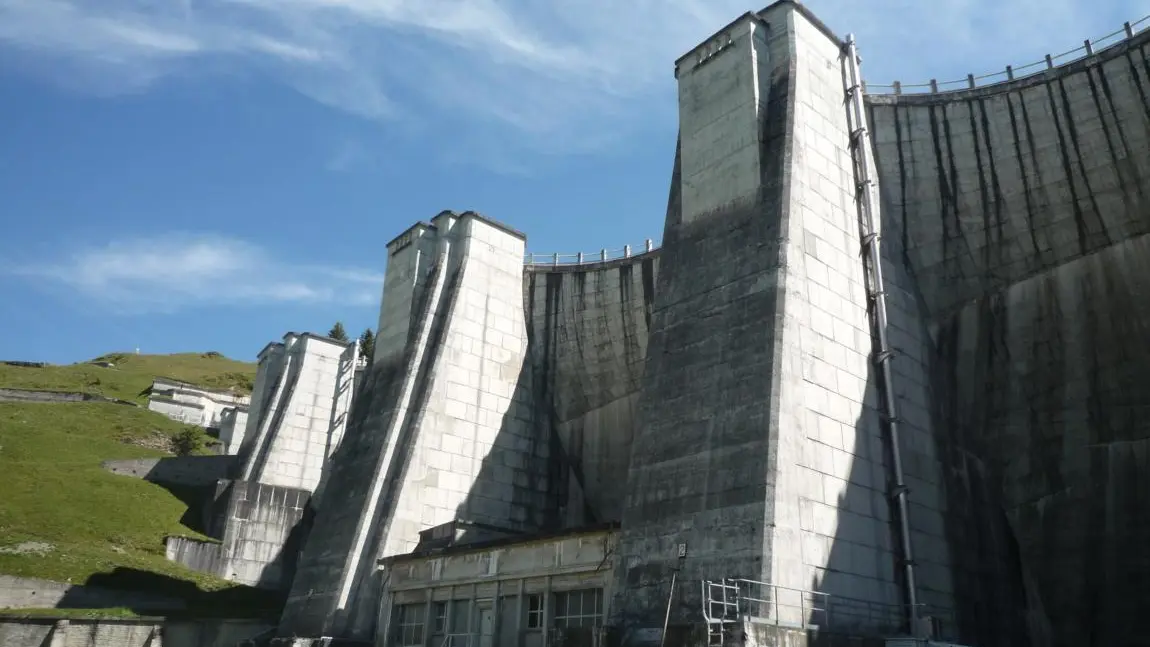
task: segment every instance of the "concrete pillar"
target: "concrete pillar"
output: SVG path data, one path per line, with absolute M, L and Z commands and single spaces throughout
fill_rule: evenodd
M 530 469 L 543 469 L 528 441 L 534 433 L 525 389 L 526 329 L 522 305 L 524 236 L 511 228 L 470 212 L 461 215 L 445 212 L 434 218 L 420 240 L 436 240 L 436 268 L 412 318 L 389 318 L 401 331 L 405 350 L 391 349 L 407 363 L 390 374 L 394 382 L 373 384 L 372 410 L 352 422 L 367 428 L 347 430 L 344 438 L 356 438 L 354 449 L 335 455 L 325 487 L 342 495 L 323 499 L 313 529 L 306 543 L 280 631 L 360 639 L 371 628 L 358 620 L 360 605 L 376 603 L 367 574 L 381 557 L 410 552 L 418 543 L 420 530 L 462 517 L 530 532 L 543 519 L 545 503 L 521 504 L 533 499 L 520 493 L 485 459 L 499 439 L 509 459 Z M 379 375 L 381 362 L 392 362 L 394 356 L 377 351 L 373 369 Z M 382 327 L 378 339 L 400 338 Z M 387 475 L 403 473 L 403 479 L 389 479 Z M 399 461 L 410 461 L 401 472 Z
M 699 618 L 701 580 L 734 577 L 761 581 L 760 595 L 777 603 L 782 621 L 802 622 L 805 607 L 798 590 L 826 590 L 883 603 L 892 594 L 874 574 L 893 572 L 893 560 L 873 542 L 848 554 L 836 535 L 848 525 L 855 539 L 890 534 L 881 511 L 865 510 L 846 510 L 859 431 L 876 423 L 866 405 L 871 342 L 858 237 L 856 194 L 843 93 L 841 41 L 797 2 L 783 1 L 739 18 L 676 62 L 680 116 L 680 143 L 665 231 L 647 361 L 622 526 L 612 614 L 659 635 L 679 543 L 691 546 L 677 579 L 689 611 L 673 606 L 671 625 Z M 850 571 L 838 579 L 827 576 L 834 548 L 841 550 L 834 568 Z
M 400 360 L 414 316 L 413 311 L 424 288 L 427 272 L 434 261 L 435 231 L 426 223 L 417 223 L 388 243 L 387 248 L 388 255 L 379 316 L 373 364 Z M 442 212 L 437 218 L 444 217 Z
M 68 638 L 69 620 L 65 619 L 57 620 L 51 631 L 49 647 L 66 647 L 68 643 Z

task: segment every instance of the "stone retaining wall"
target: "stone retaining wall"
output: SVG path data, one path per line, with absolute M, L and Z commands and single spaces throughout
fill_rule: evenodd
M 258 636 L 270 630 L 273 626 L 256 620 L 207 619 L 190 621 L 158 618 L 110 619 L 86 619 L 30 618 L 0 615 L 0 644 L 4 647 L 162 647 L 235 647 L 241 642 Z

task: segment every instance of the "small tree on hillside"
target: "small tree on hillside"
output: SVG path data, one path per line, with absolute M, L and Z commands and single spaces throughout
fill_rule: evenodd
M 171 440 L 172 452 L 178 456 L 188 456 L 201 453 L 207 445 L 206 436 L 199 428 L 190 425 L 186 425 L 172 435 Z
M 348 338 L 342 322 L 337 321 L 328 333 L 328 337 L 343 342 L 347 342 Z
M 366 328 L 359 338 L 360 346 L 360 355 L 365 358 L 367 362 L 371 362 L 374 352 L 375 337 L 373 332 L 370 328 Z

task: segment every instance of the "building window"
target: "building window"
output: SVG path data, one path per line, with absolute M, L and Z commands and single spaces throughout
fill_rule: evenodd
M 421 646 L 423 642 L 425 604 L 408 604 L 397 607 L 397 623 L 398 645 L 405 647 L 412 646 Z
M 532 630 L 542 629 L 544 613 L 543 596 L 539 594 L 532 594 L 527 596 L 528 607 L 527 624 L 527 629 Z
M 447 602 L 435 602 L 433 606 L 433 634 L 442 634 L 446 633 L 447 627 Z
M 600 625 L 602 614 L 602 589 L 585 589 L 567 592 L 560 592 L 555 594 L 554 620 L 554 627 L 561 628 L 594 627 Z

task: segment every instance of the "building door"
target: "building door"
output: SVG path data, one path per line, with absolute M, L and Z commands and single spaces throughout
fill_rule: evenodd
M 478 647 L 494 647 L 494 639 L 495 617 L 494 610 L 490 605 L 479 609 L 479 643 Z

